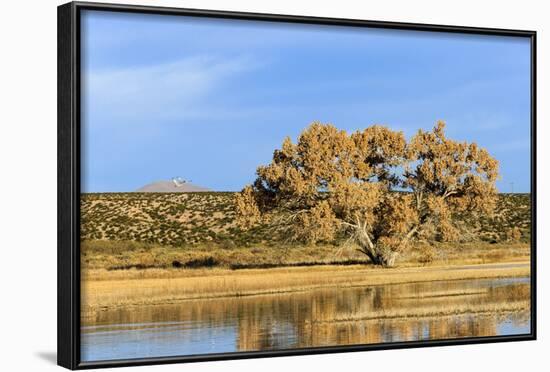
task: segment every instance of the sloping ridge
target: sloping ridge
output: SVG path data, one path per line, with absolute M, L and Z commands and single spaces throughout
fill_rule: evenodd
M 164 192 L 166 193 L 189 192 L 206 192 L 211 191 L 210 189 L 189 183 L 185 183 L 178 186 L 172 181 L 159 181 L 148 184 L 136 190 L 135 192 L 145 192 L 160 193 Z

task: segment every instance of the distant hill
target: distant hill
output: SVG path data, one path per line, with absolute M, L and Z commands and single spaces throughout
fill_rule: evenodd
M 163 180 L 148 184 L 136 190 L 135 192 L 167 193 L 190 192 L 206 192 L 211 191 L 210 189 L 190 183 L 189 182 L 176 185 L 176 183 L 170 180 Z
M 262 226 L 243 231 L 236 225 L 233 203 L 234 192 L 196 192 L 184 193 L 179 187 L 174 193 L 168 193 L 170 185 L 166 189 L 152 188 L 142 193 L 103 193 L 83 194 L 81 200 L 81 239 L 86 240 L 130 240 L 179 246 L 207 242 L 225 242 L 229 245 L 243 246 L 268 241 L 281 241 L 285 239 Z M 461 237 L 468 240 L 501 241 L 506 238 L 506 232 L 513 227 L 520 227 L 524 241 L 529 239 L 531 222 L 530 213 L 531 200 L 529 194 L 500 194 L 498 200 L 496 211 L 492 217 L 479 218 L 459 217 L 457 221 L 474 229 L 472 233 Z

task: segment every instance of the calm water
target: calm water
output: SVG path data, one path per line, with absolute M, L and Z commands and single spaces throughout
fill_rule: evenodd
M 404 318 L 389 317 L 390 313 L 429 312 L 433 309 L 478 306 L 519 303 L 529 299 L 529 278 L 513 279 L 453 281 L 379 286 L 344 289 L 319 290 L 281 295 L 269 295 L 224 299 L 187 301 L 176 305 L 154 306 L 138 309 L 101 312 L 96 319 L 88 320 L 82 328 L 81 356 L 83 361 L 90 361 L 244 351 L 374 343 L 483 336 L 525 334 L 530 332 L 530 316 L 528 311 L 495 315 L 476 315 L 469 313 L 444 317 Z M 377 314 L 386 314 L 385 319 L 365 319 Z

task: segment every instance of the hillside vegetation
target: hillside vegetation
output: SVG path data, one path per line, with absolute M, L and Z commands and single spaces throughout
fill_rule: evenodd
M 213 242 L 233 246 L 247 246 L 260 243 L 269 244 L 280 244 L 284 237 L 274 235 L 272 230 L 262 226 L 245 231 L 241 230 L 236 224 L 233 203 L 234 192 L 202 192 L 196 193 L 110 193 L 83 194 L 81 204 L 81 240 L 106 240 L 133 241 L 163 245 L 182 246 L 208 242 Z M 528 241 L 530 232 L 530 194 L 500 194 L 494 216 L 478 219 L 472 219 L 465 216 L 460 217 L 460 224 L 464 226 L 461 241 L 475 241 L 500 242 L 506 240 L 508 231 L 515 227 L 520 228 L 522 240 Z
M 244 231 L 236 225 L 233 203 L 234 193 L 224 192 L 196 193 L 117 193 L 83 194 L 81 204 L 81 217 L 82 263 L 85 268 L 125 269 L 136 268 L 189 268 L 217 266 L 235 268 L 365 263 L 369 260 L 352 249 L 342 249 L 343 239 L 331 244 L 313 246 L 295 244 L 266 226 L 261 226 Z M 480 219 L 473 219 L 466 216 L 457 217 L 462 232 L 459 243 L 417 242 L 413 250 L 401 260 L 402 264 L 457 260 L 464 263 L 491 262 L 521 258 L 529 255 L 530 223 L 530 196 L 526 194 L 500 194 L 494 216 Z M 520 233 L 510 245 L 510 231 L 515 229 Z

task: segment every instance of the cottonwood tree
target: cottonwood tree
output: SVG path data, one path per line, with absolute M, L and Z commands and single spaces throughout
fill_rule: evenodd
M 275 150 L 270 165 L 257 167 L 257 180 L 236 195 L 235 204 L 239 223 L 245 228 L 261 223 L 268 223 L 283 229 L 295 239 L 312 243 L 333 241 L 337 236 L 346 236 L 376 265 L 393 266 L 398 255 L 410 246 L 412 240 L 422 234 L 435 234 L 440 240 L 450 240 L 456 237 L 457 231 L 452 216 L 456 213 L 484 214 L 490 212 L 494 206 L 496 193 L 495 182 L 498 176 L 498 162 L 475 143 L 459 142 L 446 138 L 444 131 L 445 124 L 439 121 L 430 133 L 420 130 L 408 142 L 402 133 L 377 125 L 349 134 L 330 125 L 315 122 L 302 132 L 296 144 L 286 137 L 280 149 Z

